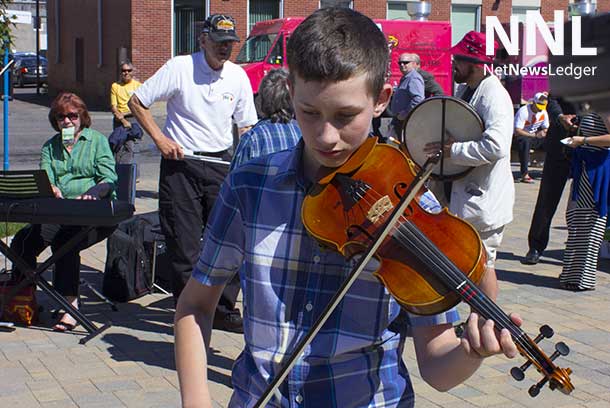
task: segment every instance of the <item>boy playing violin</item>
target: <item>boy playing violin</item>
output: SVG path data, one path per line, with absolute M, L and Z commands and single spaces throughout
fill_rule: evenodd
M 200 259 L 178 302 L 175 320 L 176 360 L 183 405 L 187 407 L 212 407 L 207 380 L 206 348 L 210 343 L 213 314 L 224 285 L 239 271 L 243 292 L 245 348 L 235 362 L 232 375 L 233 392 L 229 407 L 252 407 L 280 369 L 281 363 L 317 319 L 356 262 L 324 248 L 305 230 L 301 218 L 301 206 L 309 187 L 344 163 L 366 140 L 372 118 L 381 115 L 390 98 L 392 87 L 384 82 L 388 56 L 385 36 L 368 17 L 347 8 L 325 8 L 312 13 L 294 32 L 288 44 L 288 62 L 291 76 L 290 91 L 303 138 L 295 148 L 253 160 L 230 174 L 225 181 L 206 230 Z M 270 406 L 287 407 L 410 407 L 414 405 L 414 393 L 399 345 L 400 336 L 387 328 L 401 309 L 370 271 L 365 269 L 280 387 Z M 462 338 L 457 337 L 452 325 L 459 317 L 452 311 L 436 316 L 411 316 L 410 321 L 419 369 L 423 379 L 438 390 L 447 390 L 461 383 L 475 372 L 485 357 L 502 353 L 511 358 L 518 353 L 507 329 L 496 335 L 492 321 L 478 322 L 477 315 L 471 315 Z

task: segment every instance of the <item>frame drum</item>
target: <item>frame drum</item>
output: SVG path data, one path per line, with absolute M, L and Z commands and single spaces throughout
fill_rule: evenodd
M 405 122 L 402 135 L 407 151 L 415 163 L 421 166 L 425 163 L 428 157 L 424 152 L 424 146 L 429 143 L 436 142 L 441 142 L 441 138 L 444 133 L 443 129 L 447 130 L 457 142 L 471 141 L 480 139 L 484 128 L 482 120 L 470 105 L 460 99 L 449 96 L 439 96 L 426 99 L 414 108 L 409 114 Z M 454 163 L 451 158 L 443 158 L 435 165 L 432 175 L 439 179 L 456 179 L 466 174 L 472 167 Z

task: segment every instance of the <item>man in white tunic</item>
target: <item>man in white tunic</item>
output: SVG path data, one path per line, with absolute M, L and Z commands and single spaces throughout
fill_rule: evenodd
M 485 128 L 479 139 L 466 142 L 456 142 L 449 136 L 444 148 L 444 154 L 457 164 L 474 167 L 466 176 L 452 183 L 449 208 L 451 212 L 471 223 L 479 233 L 487 253 L 487 271 L 483 279 L 495 279 L 495 261 L 497 250 L 501 242 L 505 225 L 513 220 L 514 185 L 510 163 L 510 153 L 513 130 L 513 109 L 510 97 L 498 78 L 485 72 L 484 66 L 493 62 L 494 55 L 485 55 L 485 34 L 471 31 L 457 44 L 452 49 L 455 81 L 460 84 L 456 96 L 469 103 L 481 117 Z M 431 153 L 440 150 L 440 143 L 431 143 L 426 146 L 426 152 Z

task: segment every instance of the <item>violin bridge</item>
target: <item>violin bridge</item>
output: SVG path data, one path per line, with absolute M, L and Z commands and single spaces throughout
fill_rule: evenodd
M 385 195 L 374 203 L 369 210 L 367 214 L 367 219 L 371 222 L 375 224 L 389 211 L 391 211 L 394 207 L 389 197 L 390 196 Z

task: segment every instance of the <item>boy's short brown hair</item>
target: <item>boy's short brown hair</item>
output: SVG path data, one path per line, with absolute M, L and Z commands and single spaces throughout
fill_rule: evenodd
M 366 74 L 368 78 L 368 90 L 375 99 L 381 91 L 385 82 L 389 56 L 387 41 L 383 33 L 371 19 L 356 11 L 347 8 L 331 7 L 317 10 L 303 21 L 290 37 L 287 48 L 287 60 L 292 80 L 296 74 L 306 81 L 339 82 L 361 74 Z

